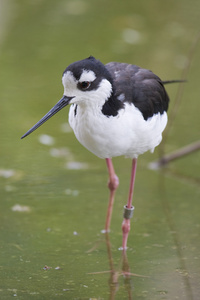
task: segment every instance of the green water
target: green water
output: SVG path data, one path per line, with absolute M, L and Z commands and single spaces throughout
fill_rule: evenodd
M 154 171 L 148 168 L 149 163 L 158 159 L 161 152 L 170 153 L 199 139 L 199 95 L 200 43 L 196 45 L 193 52 L 191 64 L 182 96 L 176 107 L 177 85 L 166 86 L 171 99 L 169 115 L 172 120 L 174 108 L 177 107 L 175 118 L 162 145 L 153 154 L 147 153 L 139 158 L 134 198 L 135 211 L 128 243 L 127 258 L 118 249 L 121 245 L 121 227 L 123 206 L 127 199 L 131 161 L 120 157 L 113 160 L 120 180 L 120 185 L 117 192 L 110 233 L 107 237 L 100 233 L 104 226 L 108 198 L 106 165 L 104 161 L 97 158 L 81 146 L 67 126 L 67 116 L 68 108 L 64 110 L 26 139 L 20 140 L 21 136 L 33 125 L 60 99 L 63 93 L 61 82 L 62 73 L 69 63 L 92 55 L 104 62 L 118 61 L 136 64 L 152 70 L 164 80 L 180 78 L 187 60 L 188 54 L 198 34 L 200 26 L 199 12 L 200 2 L 196 0 L 158 1 L 113 1 L 98 0 L 90 1 L 70 1 L 34 0 L 22 1 L 0 0 L 0 123 L 1 127 L 0 146 L 0 299 L 85 299 L 135 299 L 140 300 L 175 299 L 188 300 L 199 299 L 200 289 L 200 253 L 199 182 L 200 155 L 198 151 L 171 163 L 164 170 Z M 51 137 L 47 145 L 43 144 L 45 134 Z

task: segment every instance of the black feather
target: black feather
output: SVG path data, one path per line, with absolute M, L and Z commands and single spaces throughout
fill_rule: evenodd
M 168 109 L 169 98 L 161 80 L 161 79 L 149 70 L 143 69 L 135 65 L 133 65 L 122 63 L 111 62 L 106 65 L 105 66 L 111 74 L 113 79 L 113 83 L 114 97 L 116 100 L 122 93 L 125 96 L 123 102 L 127 102 L 132 103 L 140 110 L 145 120 L 153 116 L 154 114 L 161 113 L 161 114 Z

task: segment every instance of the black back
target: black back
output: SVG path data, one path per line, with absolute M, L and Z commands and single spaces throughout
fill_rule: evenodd
M 112 77 L 113 81 L 113 96 L 110 98 L 114 98 L 117 108 L 122 108 L 123 103 L 127 102 L 132 103 L 141 111 L 145 120 L 153 116 L 154 114 L 161 113 L 161 114 L 168 109 L 169 98 L 161 80 L 161 79 L 149 70 L 143 69 L 137 66 L 123 63 L 112 62 L 105 65 L 105 66 L 110 73 Z M 108 111 L 106 107 L 110 105 L 106 102 L 102 111 L 108 115 Z M 123 100 L 121 100 L 121 107 L 116 99 L 120 99 L 120 94 L 125 96 Z M 110 99 L 109 101 L 113 102 L 113 99 Z

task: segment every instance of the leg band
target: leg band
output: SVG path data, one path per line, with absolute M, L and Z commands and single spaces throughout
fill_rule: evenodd
M 134 209 L 134 206 L 130 207 L 132 208 L 127 208 L 126 204 L 124 207 L 124 212 L 123 216 L 125 219 L 129 219 L 132 218 Z

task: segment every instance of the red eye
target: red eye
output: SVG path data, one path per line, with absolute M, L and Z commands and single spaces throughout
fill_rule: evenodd
M 78 89 L 85 90 L 89 88 L 91 83 L 87 81 L 82 81 L 84 82 L 79 82 L 78 87 L 80 88 Z

